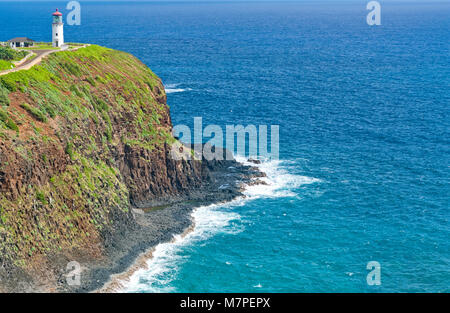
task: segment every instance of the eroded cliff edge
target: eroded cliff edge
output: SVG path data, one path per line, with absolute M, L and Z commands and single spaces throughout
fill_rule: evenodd
M 27 71 L 22 71 L 0 76 L 0 290 L 15 290 L 20 283 L 46 291 L 58 291 L 64 284 L 64 264 L 71 260 L 98 265 L 99 271 L 87 274 L 98 282 L 106 276 L 105 268 L 114 267 L 118 270 L 128 264 L 130 255 L 127 246 L 140 246 L 141 251 L 159 240 L 169 239 L 170 231 L 177 231 L 187 226 L 187 206 L 175 205 L 161 212 L 180 223 L 175 229 L 168 228 L 167 234 L 161 235 L 161 231 L 151 234 L 136 231 L 150 225 L 137 221 L 135 208 L 146 208 L 156 203 L 173 202 L 177 199 L 206 199 L 202 186 L 214 193 L 217 187 L 208 183 L 219 179 L 221 168 L 230 167 L 227 163 L 175 160 L 170 155 L 170 149 L 175 140 L 171 135 L 172 125 L 163 85 L 158 77 L 146 66 L 130 54 L 97 46 L 90 46 L 79 50 L 54 53 L 38 65 Z M 237 191 L 233 188 L 223 199 L 234 197 Z M 112 257 L 116 249 L 122 252 Z M 90 290 L 91 283 L 82 288 Z

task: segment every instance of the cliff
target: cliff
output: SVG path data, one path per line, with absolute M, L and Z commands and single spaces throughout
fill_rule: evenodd
M 89 260 L 100 259 L 107 254 L 108 247 L 118 233 L 138 227 L 132 208 L 145 208 L 149 203 L 187 194 L 210 179 L 207 167 L 200 161 L 176 161 L 169 157 L 170 146 L 176 141 L 171 135 L 172 125 L 164 89 L 160 80 L 148 67 L 129 54 L 97 46 L 90 46 L 79 50 L 54 53 L 32 69 L 0 76 L 0 276 L 4 290 L 8 289 L 14 280 L 29 276 L 35 281 L 60 281 L 53 261 L 61 257 L 65 260 Z

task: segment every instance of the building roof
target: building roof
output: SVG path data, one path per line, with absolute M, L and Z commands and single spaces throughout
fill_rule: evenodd
M 7 41 L 10 42 L 33 42 L 35 41 L 31 39 L 26 37 L 16 37 Z
M 53 14 L 53 16 L 62 16 L 62 13 L 59 12 L 57 8 L 56 10 Z

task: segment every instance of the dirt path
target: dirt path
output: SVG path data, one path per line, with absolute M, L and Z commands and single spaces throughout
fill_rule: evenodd
M 32 52 L 36 54 L 36 56 L 30 58 L 24 62 L 24 63 L 17 67 L 12 69 L 0 72 L 0 76 L 15 72 L 22 70 L 28 70 L 35 65 L 39 64 L 42 60 L 44 58 L 50 54 L 56 52 L 61 51 L 68 50 L 68 46 L 64 46 L 59 50 L 29 50 Z M 84 45 L 82 46 L 76 47 L 72 49 L 70 49 L 70 51 L 74 51 L 78 49 L 85 47 L 89 45 Z

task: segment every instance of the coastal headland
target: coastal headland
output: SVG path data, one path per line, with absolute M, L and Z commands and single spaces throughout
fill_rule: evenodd
M 241 195 L 246 184 L 258 183 L 257 178 L 264 175 L 256 167 L 242 165 L 234 160 L 221 161 L 200 159 L 187 160 L 171 158 L 171 148 L 178 140 L 172 136 L 172 124 L 163 83 L 149 68 L 132 55 L 92 44 L 75 50 L 59 51 L 48 55 L 37 64 L 28 69 L 9 73 L 0 77 L 0 291 L 31 291 L 54 292 L 80 291 L 89 292 L 102 287 L 112 275 L 126 271 L 138 257 L 159 243 L 170 241 L 174 234 L 180 234 L 193 227 L 191 213 L 194 207 L 231 200 Z M 67 284 L 68 266 L 72 261 L 81 265 L 79 284 Z

